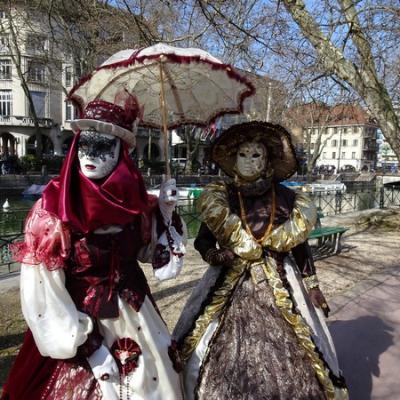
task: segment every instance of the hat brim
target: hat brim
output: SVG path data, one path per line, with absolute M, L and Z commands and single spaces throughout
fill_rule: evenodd
M 282 126 L 266 122 L 258 121 L 253 121 L 231 126 L 220 135 L 212 145 L 211 154 L 213 159 L 228 176 L 235 177 L 234 169 L 236 162 L 236 156 L 239 146 L 244 143 L 254 141 L 262 143 L 266 146 L 269 160 L 273 169 L 273 177 L 275 181 L 281 181 L 286 179 L 295 173 L 298 168 L 298 162 L 289 132 Z
M 79 131 L 92 128 L 101 133 L 110 134 L 118 137 L 124 141 L 128 144 L 130 148 L 134 148 L 136 144 L 136 136 L 133 132 L 114 124 L 102 121 L 91 119 L 78 119 L 70 122 L 71 127 L 75 134 Z

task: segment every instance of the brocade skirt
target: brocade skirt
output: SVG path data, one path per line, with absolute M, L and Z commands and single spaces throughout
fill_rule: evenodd
M 309 359 L 300 344 L 291 326 L 283 318 L 275 303 L 272 290 L 265 281 L 255 286 L 249 274 L 245 274 L 236 287 L 225 312 L 223 319 L 209 346 L 208 353 L 201 367 L 197 390 L 197 398 L 203 400 L 240 400 L 319 400 L 325 399 L 324 392 L 320 385 Z

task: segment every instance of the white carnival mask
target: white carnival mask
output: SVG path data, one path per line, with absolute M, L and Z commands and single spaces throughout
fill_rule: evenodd
M 260 176 L 266 167 L 267 159 L 267 152 L 265 147 L 263 144 L 256 142 L 251 142 L 247 143 L 240 145 L 236 156 L 236 160 L 235 169 L 239 176 L 243 179 L 251 181 L 255 180 L 260 177 Z
M 101 179 L 110 174 L 118 163 L 120 148 L 120 139 L 110 134 L 100 133 L 94 130 L 82 130 L 78 142 L 78 157 L 81 170 L 84 175 L 85 176 L 90 179 Z

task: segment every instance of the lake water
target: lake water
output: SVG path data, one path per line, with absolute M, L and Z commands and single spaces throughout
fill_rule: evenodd
M 339 195 L 331 194 L 318 194 L 313 196 L 314 203 L 322 211 L 324 215 L 331 215 L 365 209 L 378 208 L 382 199 L 380 191 L 371 189 L 352 192 L 347 192 Z M 34 203 L 33 199 L 23 199 L 22 196 L 11 196 L 8 198 L 10 205 L 8 212 L 2 212 L 1 206 L 7 198 L 0 193 L 0 236 L 21 231 L 21 225 L 27 213 Z M 200 226 L 200 222 L 197 215 L 194 202 L 187 200 L 178 204 L 178 211 L 185 221 L 188 227 L 189 238 L 195 237 Z M 392 188 L 385 188 L 383 195 L 384 207 L 396 206 L 400 207 L 400 191 Z
M 0 195 L 0 236 L 15 233 L 21 232 L 22 225 L 25 218 L 29 210 L 32 206 L 34 204 L 34 200 L 30 200 L 22 198 L 22 196 L 11 196 L 7 197 L 1 194 Z M 7 210 L 3 209 L 2 210 L 2 206 L 7 198 L 10 206 Z
M 22 225 L 29 210 L 36 201 L 32 199 L 25 199 L 21 196 L 4 196 L 0 194 L 0 236 L 21 232 Z M 193 201 L 184 201 L 178 205 L 179 212 L 187 224 L 189 237 L 195 237 L 200 225 L 200 221 L 198 220 Z M 2 210 L 1 207 L 7 198 L 11 207 L 6 211 Z

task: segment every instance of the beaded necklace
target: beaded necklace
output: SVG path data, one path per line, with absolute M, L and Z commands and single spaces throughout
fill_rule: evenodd
M 244 223 L 245 229 L 249 235 L 251 235 L 257 243 L 262 244 L 264 241 L 270 234 L 272 230 L 275 217 L 276 209 L 276 203 L 275 190 L 272 185 L 272 208 L 269 223 L 264 233 L 261 238 L 257 239 L 254 235 L 247 221 L 246 214 L 243 201 L 242 196 L 240 191 L 238 191 L 238 195 L 240 207 L 240 213 L 242 222 Z

